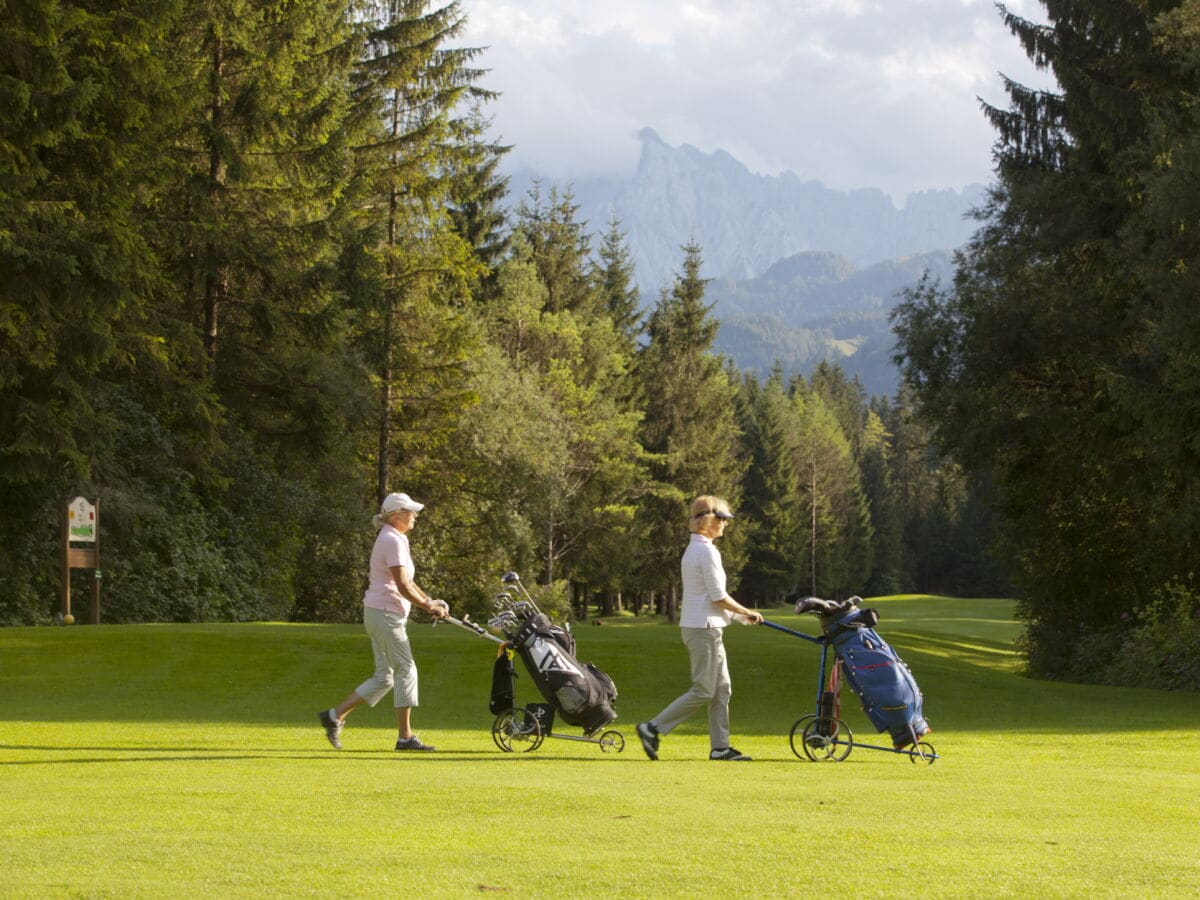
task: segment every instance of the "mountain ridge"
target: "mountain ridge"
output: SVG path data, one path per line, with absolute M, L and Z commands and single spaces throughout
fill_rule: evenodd
M 792 171 L 770 176 L 755 173 L 724 150 L 707 153 L 688 144 L 670 147 L 652 128 L 640 131 L 641 151 L 636 169 L 630 176 L 569 179 L 540 179 L 529 169 L 509 173 L 513 196 L 522 200 L 535 182 L 571 192 L 579 208 L 578 217 L 594 235 L 605 232 L 614 213 L 625 236 L 638 285 L 652 297 L 671 284 L 682 262 L 682 247 L 694 240 L 702 249 L 705 277 L 756 278 L 778 261 L 805 251 L 832 251 L 861 267 L 925 252 L 954 249 L 966 243 L 976 226 L 969 213 L 986 197 L 983 185 L 966 185 L 962 190 L 934 189 L 909 194 L 903 207 L 897 209 L 890 196 L 878 188 L 830 189 L 817 180 L 803 180 Z

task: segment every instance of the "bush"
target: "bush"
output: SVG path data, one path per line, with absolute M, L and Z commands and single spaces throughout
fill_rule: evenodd
M 1154 601 L 1136 612 L 1132 618 L 1135 623 L 1104 672 L 1104 682 L 1112 684 L 1174 690 L 1200 690 L 1200 594 L 1179 582 L 1173 582 L 1162 589 Z
M 1151 603 L 1122 615 L 1120 624 L 1111 628 L 1085 630 L 1080 622 L 1066 623 L 1042 619 L 1027 622 L 1026 630 L 1017 644 L 1026 656 L 1028 673 L 1034 677 L 1077 682 L 1172 690 L 1200 690 L 1200 593 L 1180 582 L 1173 582 L 1154 593 Z

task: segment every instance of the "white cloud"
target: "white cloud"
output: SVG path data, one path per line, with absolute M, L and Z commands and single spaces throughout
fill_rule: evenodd
M 787 169 L 839 188 L 879 186 L 900 197 L 912 190 L 988 180 L 993 135 L 980 110 L 977 97 L 1004 104 L 998 70 L 1028 82 L 1033 70 L 988 0 L 610 0 L 462 0 L 469 21 L 463 44 L 489 47 L 481 62 L 491 70 L 483 84 L 504 93 L 491 110 L 499 138 L 516 145 L 511 157 L 556 178 L 630 173 L 637 159 L 636 131 L 650 125 L 670 144 L 689 143 L 707 151 L 724 149 L 757 171 L 772 173 Z M 1037 0 L 1010 0 L 1009 8 L 1021 15 L 1037 16 Z

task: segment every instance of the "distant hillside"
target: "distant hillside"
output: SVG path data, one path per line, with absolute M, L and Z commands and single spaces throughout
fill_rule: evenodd
M 715 279 L 708 285 L 707 298 L 715 304 L 714 314 L 721 324 L 715 348 L 733 359 L 740 368 L 764 375 L 779 361 L 787 375 L 807 374 L 822 360 L 834 361 L 861 380 L 869 394 L 894 395 L 899 375 L 890 358 L 895 344 L 888 317 L 904 289 L 917 284 L 925 273 L 949 283 L 953 276 L 952 253 L 939 251 L 886 261 L 860 270 L 846 257 L 820 252 L 800 253 L 778 261 L 760 277 L 751 279 Z
M 781 259 L 809 251 L 824 251 L 844 257 L 857 267 L 865 267 L 886 260 L 962 246 L 977 224 L 966 216 L 983 199 L 984 187 L 975 184 L 962 190 L 932 190 L 911 194 L 900 210 L 885 193 L 873 187 L 841 192 L 788 172 L 778 176 L 759 176 L 725 152 L 705 153 L 691 146 L 669 147 L 651 128 L 641 131 L 641 157 L 636 171 L 627 178 L 583 179 L 557 183 L 560 189 L 570 186 L 580 207 L 579 216 L 594 234 L 603 233 L 614 211 L 624 229 L 637 277 L 648 303 L 679 273 L 683 245 L 694 240 L 702 247 L 706 275 L 734 279 L 756 278 Z M 514 202 L 525 197 L 535 175 L 527 171 L 511 173 Z

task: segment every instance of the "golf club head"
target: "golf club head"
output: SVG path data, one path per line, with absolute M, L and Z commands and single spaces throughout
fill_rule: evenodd
M 493 617 L 489 621 L 489 627 L 502 629 L 516 625 L 517 622 L 516 617 L 511 611 L 506 610 Z
M 521 581 L 519 575 L 515 572 L 509 572 L 504 575 L 502 579 L 506 585 L 514 585 L 527 602 L 533 603 L 536 610 L 536 605 L 533 600 L 532 596 Z

